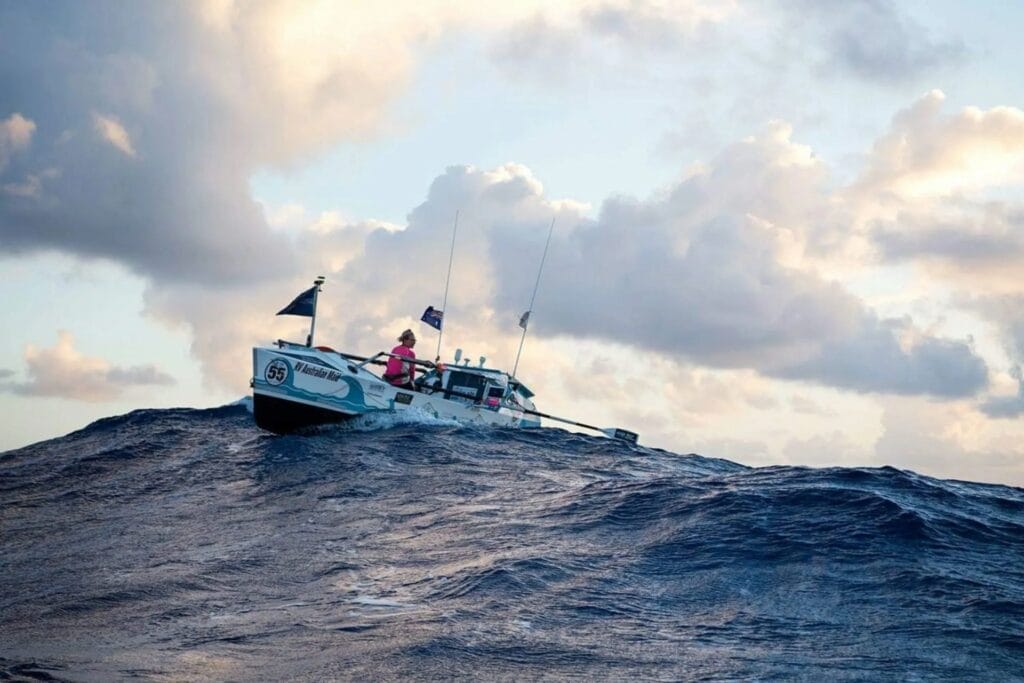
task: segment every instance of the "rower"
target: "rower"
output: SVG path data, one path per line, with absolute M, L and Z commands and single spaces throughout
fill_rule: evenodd
M 398 339 L 399 344 L 390 351 L 392 355 L 388 360 L 383 379 L 394 386 L 415 391 L 414 377 L 417 369 L 414 363 L 403 361 L 400 356 L 414 361 L 416 357 L 413 347 L 417 340 L 411 329 L 405 329 Z

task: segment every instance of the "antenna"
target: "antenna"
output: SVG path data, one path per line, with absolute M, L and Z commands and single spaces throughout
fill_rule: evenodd
M 521 318 L 520 323 L 523 330 L 519 347 L 511 376 L 515 378 L 522 349 L 524 344 L 528 326 L 529 318 L 533 308 L 549 246 L 555 222 L 555 218 L 553 216 L 541 260 L 535 285 L 528 310 Z
M 459 215 L 458 209 L 455 214 L 452 237 L 448 269 L 443 300 L 441 309 L 442 315 L 441 327 L 439 333 L 437 350 L 435 362 L 440 362 L 440 352 L 444 326 L 445 328 L 444 316 L 447 309 L 447 304 L 446 306 L 453 260 L 455 241 Z

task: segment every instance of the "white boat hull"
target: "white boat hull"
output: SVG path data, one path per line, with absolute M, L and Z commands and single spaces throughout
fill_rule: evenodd
M 446 397 L 444 392 L 429 393 L 402 389 L 388 384 L 364 367 L 336 352 L 288 344 L 278 348 L 258 347 L 253 349 L 253 412 L 257 426 L 278 433 L 288 433 L 304 427 L 341 422 L 364 414 L 418 410 L 426 414 L 463 423 L 507 427 L 540 427 L 539 419 L 503 405 L 489 405 L 485 402 Z

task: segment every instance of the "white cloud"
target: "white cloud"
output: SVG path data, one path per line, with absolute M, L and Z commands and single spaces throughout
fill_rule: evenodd
M 38 174 L 29 174 L 24 180 L 17 182 L 5 183 L 2 187 L 3 192 L 8 195 L 15 197 L 38 199 L 42 197 L 43 191 L 44 181 L 55 179 L 60 177 L 60 173 L 55 169 L 47 169 Z
M 97 134 L 105 141 L 113 146 L 127 156 L 131 157 L 135 157 L 136 153 L 130 136 L 122 124 L 117 118 L 93 113 L 94 128 Z
M 115 259 L 138 273 L 161 281 L 248 282 L 281 277 L 294 269 L 287 237 L 272 230 L 249 195 L 249 176 L 260 167 L 294 164 L 330 144 L 371 138 L 387 130 L 391 106 L 408 88 L 422 54 L 447 34 L 472 29 L 494 36 L 541 11 L 556 21 L 578 16 L 591 2 L 565 3 L 552 8 L 540 0 L 516 3 L 488 2 L 458 6 L 440 1 L 364 6 L 326 1 L 249 3 L 218 0 L 169 6 L 156 13 L 146 3 L 120 6 L 121 22 L 99 26 L 96 11 L 78 3 L 62 4 L 60 11 L 33 3 L 12 8 L 0 29 L 0 41 L 12 47 L 0 94 L 0 111 L 21 102 L 51 137 L 24 159 L 24 180 L 6 182 L 6 194 L 20 201 L 0 204 L 0 244 L 14 252 L 56 249 L 72 254 Z M 136 163 L 126 164 L 96 148 L 80 130 L 83 125 Z M 690 16 L 699 2 L 657 9 L 665 17 Z M 44 169 L 56 169 L 61 175 L 43 188 L 36 182 Z M 14 117 L 15 128 L 22 141 L 24 125 Z M 626 7 L 627 3 L 607 3 L 606 8 Z M 36 73 L 48 74 L 42 88 Z M 37 201 L 44 189 L 51 201 Z
M 938 197 L 1024 183 L 1024 110 L 1003 106 L 985 110 L 968 106 L 954 116 L 942 117 L 945 94 L 933 89 L 894 118 L 889 132 L 876 143 L 858 187 L 865 195 L 882 193 L 904 199 Z
M 916 344 L 901 343 L 914 329 L 910 321 L 881 319 L 839 283 L 822 277 L 814 266 L 803 263 L 804 246 L 814 242 L 820 223 L 829 224 L 832 198 L 824 184 L 824 168 L 805 147 L 789 141 L 790 128 L 777 123 L 760 135 L 731 146 L 700 172 L 646 201 L 618 197 L 604 203 L 596 222 L 565 215 L 552 247 L 544 304 L 552 314 L 551 332 L 617 341 L 719 367 L 747 367 L 775 377 L 813 381 L 854 390 L 958 396 L 971 395 L 986 384 L 986 365 L 965 342 L 915 334 Z M 527 268 L 509 258 L 494 258 L 497 276 L 496 306 L 507 311 L 521 304 L 532 282 Z M 545 226 L 526 223 L 517 229 L 492 230 L 495 254 L 522 253 Z
M 332 2 L 239 2 L 222 0 L 151 10 L 149 5 L 125 5 L 123 22 L 107 26 L 88 5 L 18 5 L 5 15 L 0 41 L 13 47 L 0 92 L 0 112 L 29 112 L 6 119 L 0 157 L 18 171 L 4 178 L 0 217 L 0 243 L 7 253 L 53 249 L 115 259 L 148 278 L 147 311 L 189 329 L 208 380 L 244 389 L 250 346 L 277 337 L 302 339 L 305 322 L 271 315 L 316 274 L 328 274 L 320 338 L 345 349 L 372 350 L 387 345 L 428 303 L 439 306 L 453 214 L 462 210 L 448 332 L 478 353 L 510 360 L 515 340 L 505 339 L 527 303 L 547 224 L 556 215 L 556 235 L 531 331 L 530 347 L 549 354 L 555 371 L 540 374 L 549 402 L 571 406 L 583 377 L 602 386 L 587 410 L 626 415 L 675 443 L 688 443 L 679 425 L 706 430 L 695 444 L 725 444 L 734 415 L 799 415 L 815 422 L 822 443 L 805 431 L 794 441 L 791 454 L 844 444 L 811 403 L 783 400 L 795 387 L 770 378 L 800 379 L 799 391 L 821 396 L 811 383 L 861 392 L 925 393 L 945 397 L 969 394 L 985 382 L 985 366 L 970 342 L 943 338 L 903 318 L 891 319 L 854 295 L 841 279 L 840 256 L 869 278 L 871 266 L 851 243 L 870 234 L 887 258 L 921 259 L 961 253 L 961 236 L 986 258 L 1017 244 L 1016 207 L 962 210 L 973 219 L 965 236 L 948 204 L 941 207 L 950 224 L 935 223 L 936 200 L 1020 182 L 1020 110 L 1005 107 L 941 115 L 941 96 L 931 92 L 899 116 L 877 145 L 859 185 L 842 192 L 832 187 L 828 166 L 781 121 L 731 145 L 681 180 L 647 198 L 611 197 L 594 220 L 578 203 L 550 198 L 526 166 L 513 164 L 485 170 L 454 166 L 434 180 L 428 197 L 400 227 L 346 214 L 346 207 L 312 216 L 298 206 L 270 213 L 250 198 L 248 181 L 256 168 L 295 165 L 333 144 L 387 134 L 394 104 L 406 92 L 424 55 L 453 36 L 468 35 L 493 48 L 503 68 L 521 73 L 541 54 L 546 71 L 559 59 L 593 74 L 632 77 L 641 51 L 678 57 L 680 50 L 699 51 L 708 34 L 750 8 L 716 3 L 578 2 L 391 3 L 371 8 Z M 955 42 L 928 37 L 889 2 L 859 2 L 825 10 L 841 16 L 807 29 L 838 39 L 824 55 L 869 79 L 912 78 L 957 59 Z M 54 349 L 35 349 L 28 382 L 5 385 L 21 393 L 87 391 L 66 378 L 93 380 L 92 396 L 108 396 L 124 385 L 165 379 L 152 365 L 122 369 L 78 353 L 62 339 Z M 765 429 L 736 438 L 754 453 L 775 436 Z M 639 360 L 636 372 L 606 373 L 602 366 L 627 356 Z M 850 31 L 860 22 L 882 29 L 864 37 Z M 656 409 L 634 399 L 644 395 L 666 397 Z M 579 358 L 552 349 L 592 347 Z M 893 235 L 916 220 L 919 233 Z M 673 60 L 651 60 L 652 71 Z M 771 78 L 749 92 L 774 87 Z M 778 67 L 770 58 L 760 75 Z
M 997 331 L 1011 362 L 1024 363 L 1024 290 L 1018 269 L 1024 254 L 1024 203 L 991 198 L 995 192 L 1018 189 L 1024 182 L 1024 111 L 1013 107 L 965 108 L 954 114 L 943 114 L 944 94 L 933 90 L 895 116 L 888 132 L 876 142 L 860 180 L 851 188 L 847 198 L 860 207 L 869 238 L 882 261 L 913 265 L 932 286 L 932 293 L 943 292 L 955 305 L 987 320 Z M 1017 398 L 995 395 L 984 398 L 978 406 L 991 417 L 1017 415 Z
M 36 128 L 36 123 L 18 113 L 13 113 L 6 119 L 0 121 L 0 172 L 6 168 L 12 155 L 16 152 L 26 149 L 29 145 Z
M 365 135 L 401 86 L 414 60 L 412 43 L 434 40 L 447 26 L 484 19 L 443 12 L 418 33 L 413 27 L 422 12 L 358 16 L 329 4 L 311 4 L 295 14 L 279 3 L 225 5 L 205 13 L 196 28 L 194 54 L 211 60 L 202 71 L 184 69 L 179 54 L 156 52 L 144 56 L 160 76 L 151 105 L 136 107 L 130 128 L 146 133 L 132 140 L 118 120 L 96 116 L 107 140 L 148 163 L 132 169 L 96 160 L 74 136 L 59 148 L 81 158 L 52 191 L 66 201 L 47 203 L 41 212 L 0 215 L 7 240 L 22 248 L 56 245 L 83 254 L 112 255 L 162 283 L 151 299 L 155 310 L 191 322 L 202 356 L 228 354 L 217 329 L 227 312 L 190 314 L 188 308 L 220 309 L 188 283 L 245 285 L 244 293 L 298 281 L 298 264 L 330 274 L 343 291 L 350 337 L 376 335 L 410 315 L 407 302 L 423 298 L 424 283 L 443 282 L 448 229 L 456 209 L 462 210 L 465 231 L 458 247 L 474 257 L 459 264 L 460 306 L 473 307 L 478 322 L 517 317 L 528 298 L 535 248 L 552 215 L 559 217 L 543 299 L 551 321 L 538 335 L 564 334 L 620 343 L 721 368 L 751 368 L 767 376 L 816 382 L 853 390 L 957 396 L 970 395 L 986 383 L 986 366 L 966 342 L 939 338 L 917 331 L 910 321 L 884 319 L 823 272 L 820 258 L 847 228 L 846 198 L 829 188 L 828 169 L 808 146 L 793 141 L 791 126 L 779 121 L 726 149 L 694 173 L 647 200 L 616 197 L 605 202 L 596 221 L 584 218 L 576 204 L 550 200 L 527 168 L 511 164 L 485 172 L 455 167 L 434 181 L 427 201 L 412 211 L 406 229 L 348 220 L 342 214 L 326 213 L 300 231 L 273 229 L 248 194 L 246 173 L 259 164 L 286 162 L 330 140 Z M 664 8 L 626 15 L 620 5 L 560 15 L 558 21 L 585 19 L 602 31 L 628 41 L 651 28 Z M 308 55 L 327 40 L 321 28 L 345 20 L 349 38 L 329 48 L 321 61 Z M 305 215 L 294 208 L 270 218 L 281 226 L 303 223 Z M 382 50 L 397 54 L 373 71 L 365 60 L 382 58 Z M 109 112 L 103 104 L 87 100 L 68 105 Z M 520 13 L 490 25 L 510 26 L 531 15 Z M 228 287 L 222 299 L 237 301 L 244 290 Z M 216 376 L 227 376 L 230 365 L 216 361 Z M 686 31 L 713 17 L 679 25 Z
M 1 377 L 0 390 L 24 396 L 39 397 L 57 397 L 90 402 L 99 402 L 117 399 L 128 387 L 141 386 L 166 386 L 174 384 L 175 380 L 152 365 L 126 367 L 114 366 L 103 358 L 87 356 L 74 349 L 74 339 L 70 331 L 60 330 L 56 345 L 51 348 L 41 348 L 31 345 L 26 347 L 24 357 L 27 368 L 28 382 L 9 381 L 10 373 L 6 373 Z
M 727 14 L 720 3 L 691 0 L 680 3 L 609 1 L 597 9 L 590 0 L 578 0 L 553 4 L 539 0 L 523 0 L 513 3 L 492 0 L 458 5 L 440 0 L 391 3 L 370 8 L 357 4 L 318 0 L 300 3 L 281 1 L 255 3 L 218 0 L 198 4 L 196 16 L 207 57 L 227 61 L 235 68 L 206 68 L 213 89 L 244 102 L 255 123 L 266 127 L 247 141 L 264 159 L 279 163 L 310 152 L 326 142 L 375 135 L 389 116 L 388 108 L 410 83 L 422 52 L 452 32 L 475 30 L 497 39 L 527 21 L 577 26 L 593 13 L 617 13 L 620 25 L 644 21 L 652 28 L 674 25 L 684 30 Z M 650 34 L 624 35 L 618 29 L 623 41 L 643 45 Z
M 537 309 L 542 315 L 530 330 L 535 337 L 566 336 L 628 345 L 634 349 L 721 368 L 751 368 L 766 376 L 809 381 L 852 390 L 945 396 L 970 395 L 986 383 L 986 365 L 965 342 L 937 338 L 913 327 L 909 320 L 882 320 L 838 283 L 784 261 L 800 262 L 793 254 L 807 214 L 818 210 L 806 179 L 818 180 L 821 171 L 806 149 L 791 146 L 775 129 L 766 139 L 754 138 L 723 154 L 704 174 L 688 178 L 663 196 L 646 202 L 624 199 L 608 200 L 596 222 L 583 218 L 572 204 L 548 200 L 539 181 L 524 166 L 511 164 L 487 171 L 452 166 L 432 183 L 427 200 L 410 213 L 408 225 L 399 230 L 371 223 L 334 225 L 303 231 L 294 256 L 312 273 L 329 275 L 330 300 L 341 302 L 332 317 L 345 323 L 335 329 L 339 345 L 385 344 L 398 330 L 416 323 L 419 308 L 440 303 L 446 268 L 452 218 L 461 211 L 449 321 L 470 330 L 511 329 L 527 304 L 547 227 L 553 215 L 557 225 Z M 201 357 L 213 362 L 219 377 L 240 379 L 242 351 L 224 338 L 232 319 L 243 328 L 233 330 L 238 340 L 251 339 L 265 329 L 267 316 L 239 299 L 246 294 L 255 301 L 289 296 L 303 287 L 304 277 L 218 296 L 218 303 L 188 287 L 151 290 L 147 300 L 160 315 L 192 321 Z

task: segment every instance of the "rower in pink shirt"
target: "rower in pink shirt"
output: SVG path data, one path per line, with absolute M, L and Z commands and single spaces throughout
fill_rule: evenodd
M 387 363 L 383 379 L 393 385 L 415 391 L 414 380 L 417 367 L 412 363 L 406 362 L 398 358 L 390 357 Z M 392 354 L 415 360 L 416 356 L 412 348 L 416 342 L 415 336 L 411 329 L 406 329 L 398 339 L 399 345 L 392 349 Z

